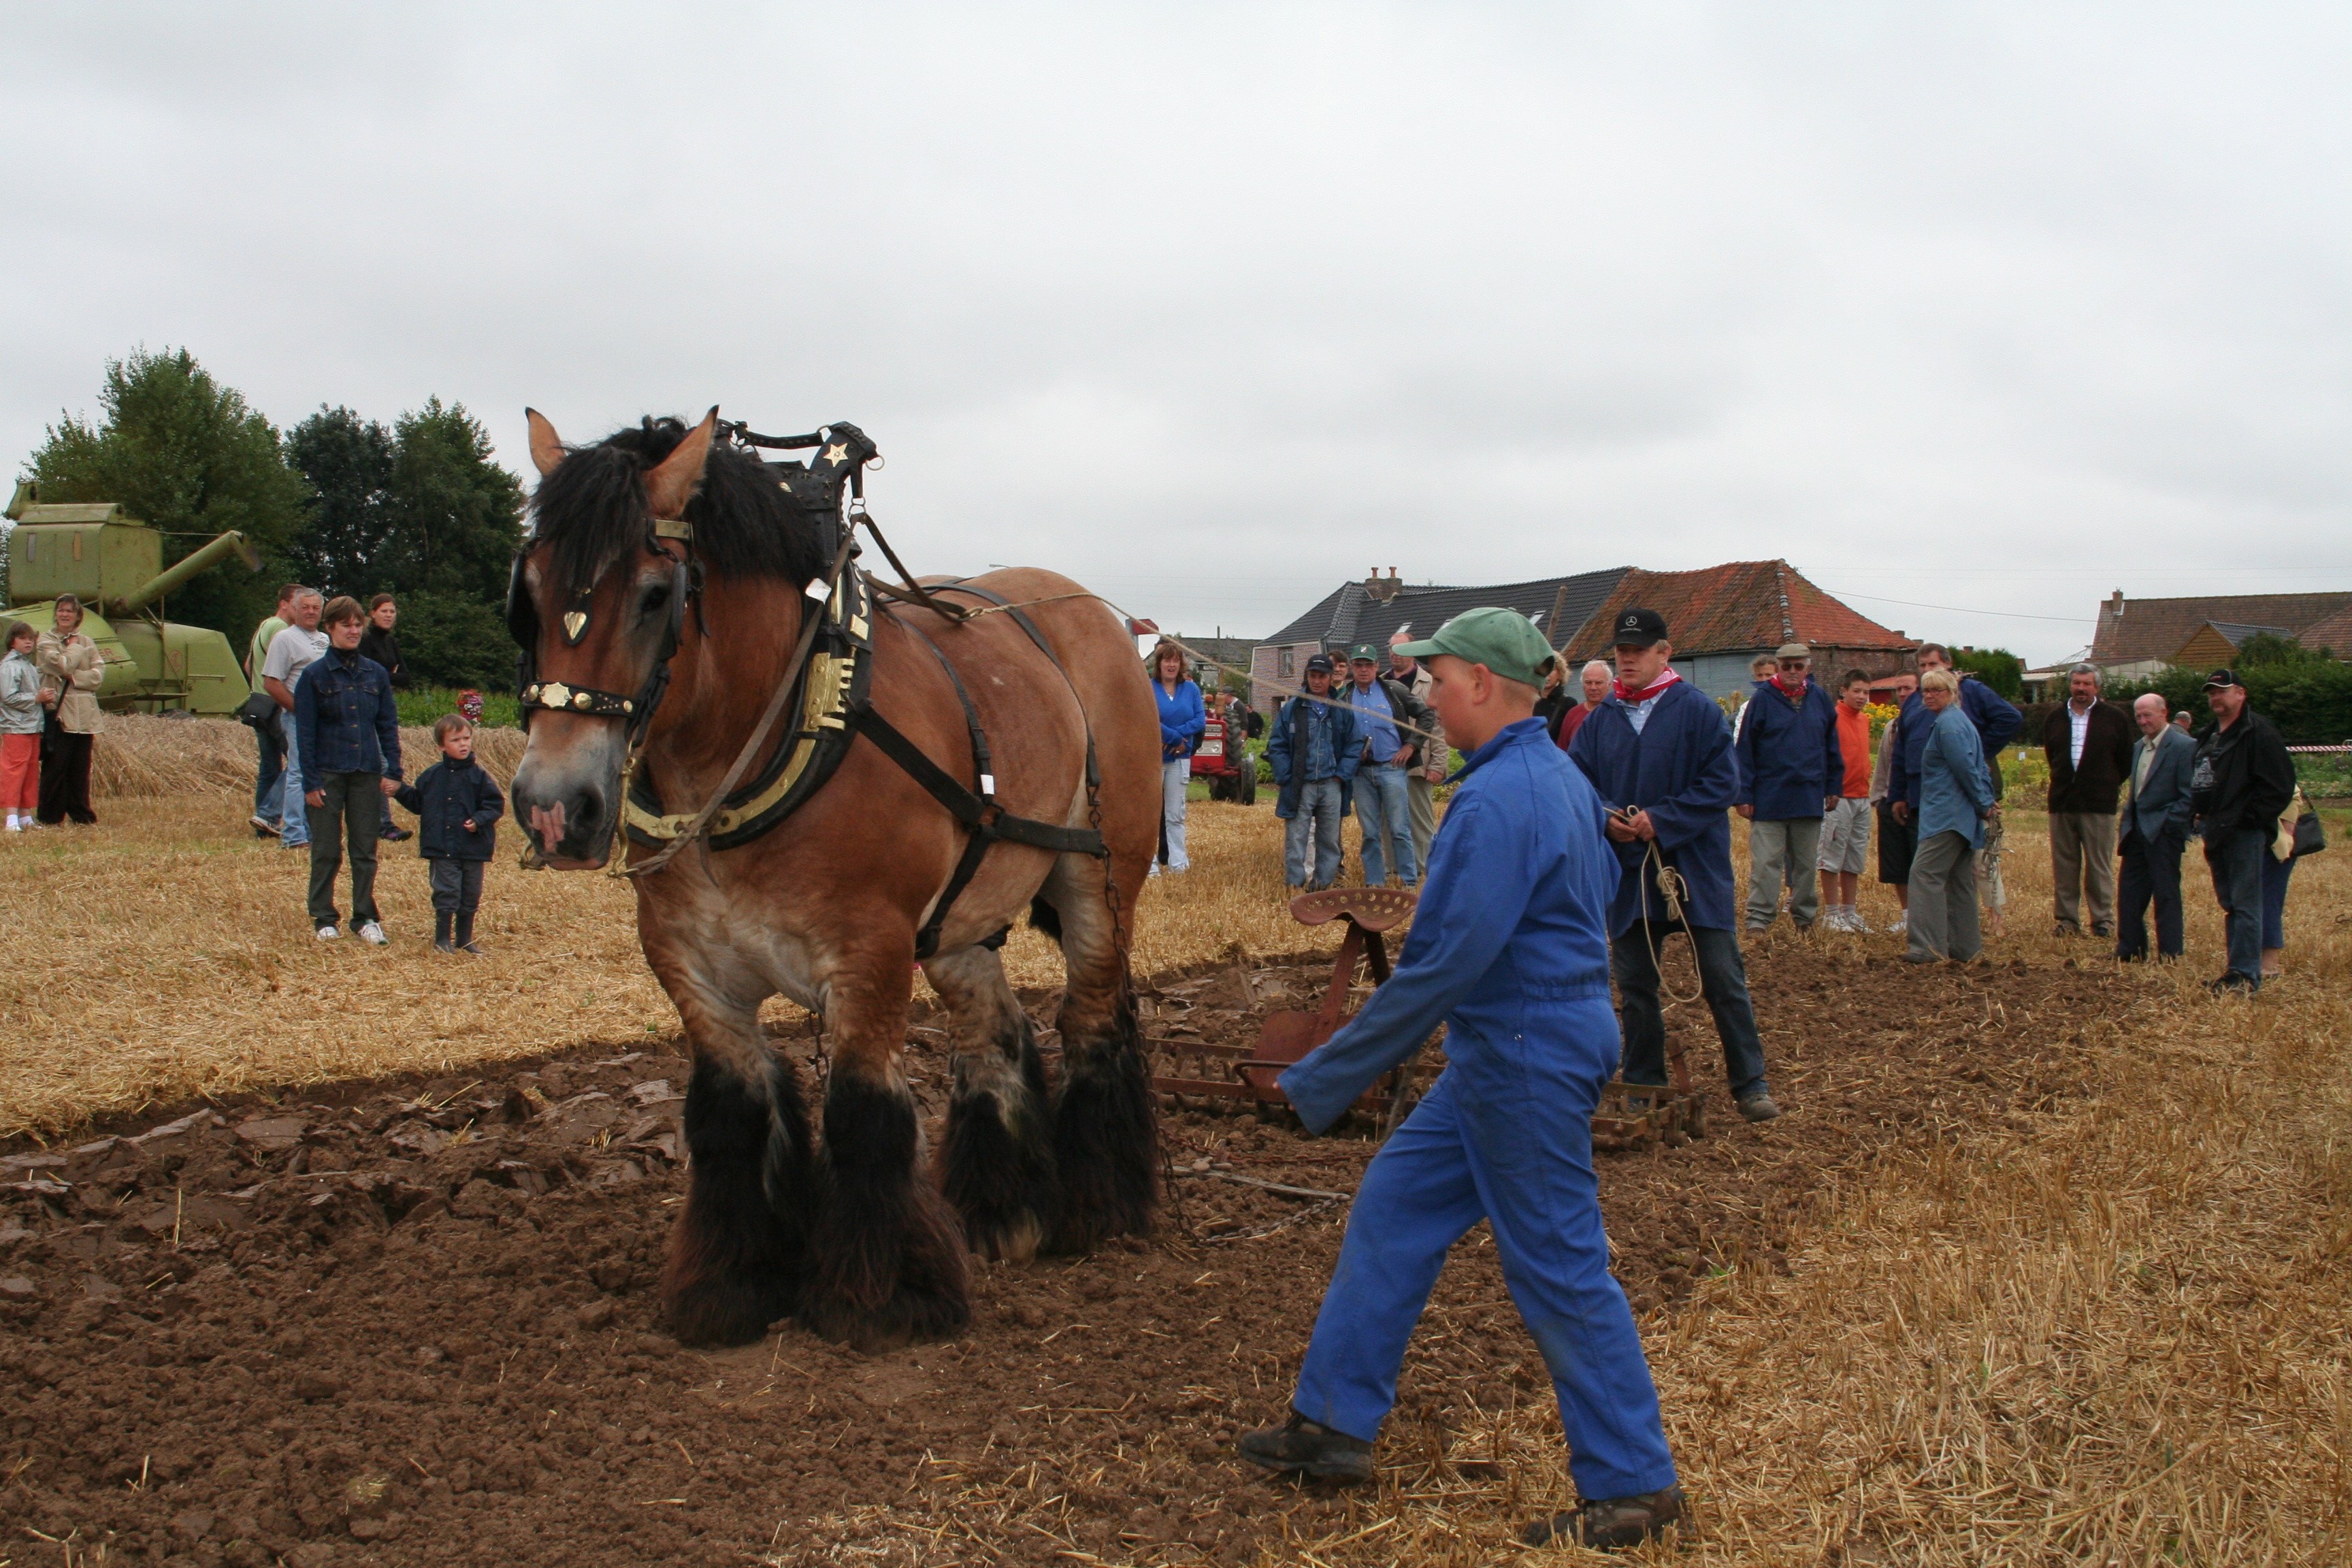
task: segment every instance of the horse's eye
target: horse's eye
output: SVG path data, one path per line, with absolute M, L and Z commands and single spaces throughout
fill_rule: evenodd
M 646 589 L 641 595 L 640 605 L 640 616 L 644 618 L 649 618 L 662 611 L 667 605 L 670 592 L 669 585 L 666 583 L 653 585 Z

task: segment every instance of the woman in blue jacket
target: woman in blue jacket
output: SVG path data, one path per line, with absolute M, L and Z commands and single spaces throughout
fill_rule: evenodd
M 1192 751 L 1205 731 L 1205 710 L 1199 686 L 1185 676 L 1185 656 L 1181 647 L 1164 640 L 1156 646 L 1149 661 L 1159 713 L 1162 747 L 1162 848 L 1150 874 L 1159 875 L 1162 863 L 1171 874 L 1190 869 L 1185 845 L 1185 817 Z
M 1933 669 L 1922 676 L 1919 696 L 1932 723 L 1926 726 L 1919 774 L 1918 838 L 1911 869 L 1907 963 L 1927 963 L 1947 959 L 1966 963 L 1978 958 L 1981 945 L 1974 859 L 1994 797 L 1977 727 L 1961 706 L 1960 679 L 1949 669 Z

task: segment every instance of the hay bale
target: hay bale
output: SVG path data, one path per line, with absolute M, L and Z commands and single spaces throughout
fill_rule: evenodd
M 94 798 L 146 798 L 187 795 L 249 796 L 258 762 L 252 731 L 232 719 L 132 714 L 110 714 L 93 746 L 90 789 Z M 502 789 L 508 787 L 523 754 L 524 738 L 519 730 L 484 728 L 477 731 L 476 753 Z M 407 775 L 413 777 L 439 754 L 427 727 L 409 726 L 401 730 L 402 756 Z

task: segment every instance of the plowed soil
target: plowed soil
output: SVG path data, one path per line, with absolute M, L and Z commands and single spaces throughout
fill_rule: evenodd
M 1331 1495 L 1257 1479 L 1230 1457 L 1237 1431 L 1278 1418 L 1339 1239 L 1345 1203 L 1232 1180 L 1346 1194 L 1376 1147 L 1368 1132 L 1319 1141 L 1248 1114 L 1173 1108 L 1164 1123 L 1173 1188 L 1161 1233 L 1126 1250 L 978 1270 L 972 1327 L 961 1340 L 863 1358 L 783 1324 L 762 1343 L 719 1354 L 684 1352 L 661 1331 L 651 1291 L 670 1214 L 684 1190 L 676 1122 L 688 1064 L 666 1049 L 591 1046 L 481 1079 L 359 1083 L 280 1100 L 191 1107 L 54 1152 L 16 1145 L 0 1162 L 0 1518 L 17 1562 L 443 1563 L 1236 1562 L 1340 1515 Z M 1783 1119 L 1750 1128 L 1730 1112 L 1711 1028 L 1695 1006 L 1670 1013 L 1714 1101 L 1704 1142 L 1602 1158 L 1602 1191 L 1620 1276 L 1639 1310 L 1668 1307 L 1711 1269 L 1780 1268 L 1792 1223 L 1868 1174 L 1882 1152 L 1958 1121 L 2024 1116 L 2069 1088 L 2068 1037 L 2104 1007 L 2107 979 L 2068 970 L 1866 968 L 1856 948 L 1790 942 L 1751 952 L 1751 976 Z M 1510 1465 L 1456 1446 L 1477 1415 L 1550 1397 L 1481 1230 L 1458 1247 L 1415 1343 L 1381 1458 L 1404 1484 L 1475 1489 L 1521 1485 Z M 1154 1031 L 1244 1043 L 1269 1005 L 1312 1004 L 1326 972 L 1303 960 L 1163 978 L 1152 990 Z M 919 1089 L 936 1102 L 948 1075 L 936 1020 L 918 1012 L 908 1035 Z M 775 1041 L 813 1075 L 814 1040 Z

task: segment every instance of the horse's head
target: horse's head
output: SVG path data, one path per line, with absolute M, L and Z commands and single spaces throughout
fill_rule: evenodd
M 567 448 L 545 417 L 528 410 L 532 459 L 541 477 L 532 500 L 531 528 L 515 562 L 508 602 L 509 625 L 523 651 L 522 689 L 529 742 L 513 784 L 515 815 L 528 839 L 527 857 L 559 869 L 594 868 L 609 859 L 623 809 L 622 771 L 634 743 L 660 742 L 696 713 L 713 665 L 703 644 L 705 585 L 738 593 L 730 655 L 750 658 L 775 637 L 796 632 L 798 590 L 825 567 L 824 544 L 772 474 L 751 453 L 715 443 L 717 408 L 690 430 L 678 419 L 646 420 L 591 447 Z
M 509 626 L 524 651 L 522 693 L 529 742 L 514 782 L 515 810 L 535 858 L 555 868 L 593 868 L 608 859 L 620 815 L 623 763 L 662 701 L 684 627 L 685 601 L 698 583 L 686 510 L 702 484 L 716 424 L 716 409 L 680 438 L 676 421 L 652 422 L 592 447 L 568 452 L 545 417 L 527 409 L 532 458 L 541 475 L 530 532 L 514 563 L 508 601 Z

